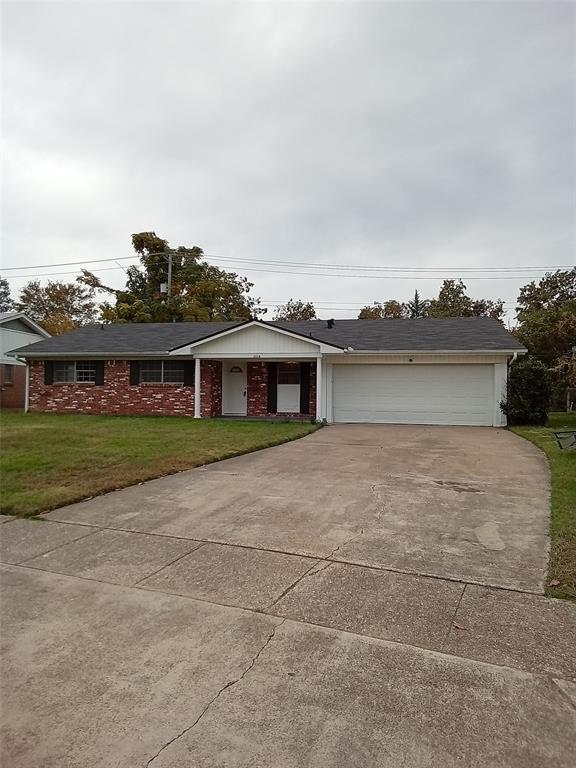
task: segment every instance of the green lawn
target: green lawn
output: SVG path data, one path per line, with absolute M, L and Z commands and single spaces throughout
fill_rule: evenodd
M 555 413 L 550 415 L 548 427 L 512 427 L 513 431 L 537 445 L 548 457 L 550 467 L 552 488 L 550 533 L 551 545 L 547 592 L 551 596 L 576 599 L 576 451 L 560 450 L 552 432 L 567 429 L 576 429 L 576 413 Z
M 296 439 L 317 429 L 317 425 L 309 423 L 249 421 L 197 420 L 187 417 L 158 417 L 100 416 L 52 414 L 27 414 L 6 412 L 0 417 L 1 433 L 1 494 L 0 513 L 28 516 L 115 489 L 167 474 Z

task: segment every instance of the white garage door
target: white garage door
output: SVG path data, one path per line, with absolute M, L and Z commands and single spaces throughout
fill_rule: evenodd
M 333 398 L 334 422 L 358 422 L 463 425 L 492 425 L 494 400 L 494 365 L 416 365 L 333 365 Z

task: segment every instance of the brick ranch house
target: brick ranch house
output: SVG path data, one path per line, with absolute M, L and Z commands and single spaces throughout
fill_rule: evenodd
M 76 413 L 185 415 L 201 418 L 225 416 L 313 418 L 330 422 L 364 422 L 501 426 L 506 423 L 499 404 L 505 394 L 509 361 L 526 351 L 498 321 L 488 318 L 411 319 L 272 322 L 268 321 L 102 325 L 85 327 L 12 352 L 27 363 L 27 410 Z

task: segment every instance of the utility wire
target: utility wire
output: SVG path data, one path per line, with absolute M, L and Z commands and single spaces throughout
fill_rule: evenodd
M 573 265 L 554 265 L 541 267 L 529 265 L 522 266 L 468 267 L 459 267 L 377 266 L 341 264 L 328 264 L 307 262 L 284 261 L 265 259 L 252 259 L 218 256 L 210 254 L 203 254 L 201 258 L 234 263 L 240 263 L 259 264 L 271 266 L 280 266 L 312 268 L 375 271 L 410 272 L 503 272 L 507 271 L 522 272 L 540 272 L 559 269 L 571 269 Z M 29 265 L 1 268 L 1 272 L 79 265 L 139 259 L 137 255 L 130 256 L 66 262 L 51 264 Z M 149 254 L 155 256 L 164 254 Z
M 360 270 L 370 271 L 415 272 L 475 272 L 479 271 L 496 272 L 508 271 L 521 272 L 527 271 L 534 272 L 556 269 L 568 269 L 568 266 L 560 266 L 538 267 L 533 266 L 479 267 L 422 267 L 412 266 L 406 267 L 372 266 L 316 263 L 291 261 L 285 261 L 250 259 L 205 255 L 205 258 L 220 261 L 236 263 L 264 264 L 268 266 L 276 265 L 280 266 L 329 269 Z
M 438 274 L 429 274 L 424 276 L 410 273 L 404 275 L 400 274 L 347 274 L 331 272 L 317 272 L 251 268 L 253 267 L 243 267 L 242 272 L 252 272 L 283 275 L 296 275 L 320 277 L 333 277 L 355 279 L 406 280 L 410 281 L 417 280 L 425 280 L 434 281 L 445 278 L 445 273 L 438 269 Z M 532 274 L 521 274 L 511 275 L 507 274 L 481 275 L 464 274 L 466 281 L 479 280 L 524 280 L 534 278 Z M 78 274 L 78 270 L 72 271 L 10 275 L 11 279 L 23 278 L 32 279 L 39 277 Z M 114 271 L 123 267 L 110 267 L 108 268 L 94 269 L 90 271 L 95 272 Z M 456 270 L 456 275 L 451 278 L 454 279 L 458 273 Z

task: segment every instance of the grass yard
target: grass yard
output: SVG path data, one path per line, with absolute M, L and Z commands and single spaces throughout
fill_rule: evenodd
M 576 451 L 560 450 L 552 432 L 567 429 L 576 429 L 576 413 L 555 413 L 550 415 L 548 427 L 513 427 L 511 430 L 534 443 L 547 455 L 550 465 L 552 489 L 550 534 L 551 546 L 547 593 L 551 596 L 576 600 Z
M 162 417 L 100 416 L 56 414 L 26 414 L 5 411 L 0 418 L 1 434 L 1 494 L 0 513 L 29 516 L 112 490 L 171 473 L 296 439 L 318 429 L 317 424 L 307 423 L 249 421 L 197 420 L 187 417 Z

